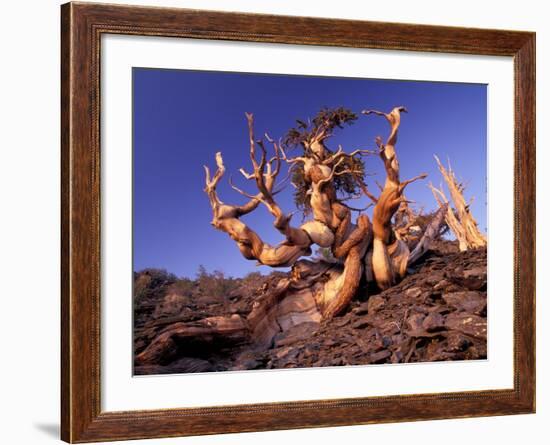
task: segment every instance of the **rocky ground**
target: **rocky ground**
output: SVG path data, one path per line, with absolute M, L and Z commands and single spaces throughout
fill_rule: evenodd
M 246 341 L 234 342 L 209 341 L 208 344 L 190 341 L 182 347 L 175 360 L 161 364 L 135 366 L 135 374 L 155 374 L 164 373 L 333 366 L 456 360 L 483 359 L 487 357 L 487 289 L 485 249 L 459 252 L 454 242 L 442 241 L 435 245 L 423 261 L 398 285 L 378 294 L 365 288 L 344 314 L 322 323 L 302 323 L 276 336 L 270 348 L 259 348 Z M 268 276 L 252 274 L 243 279 L 228 279 L 220 275 L 203 274 L 200 279 L 183 281 L 161 271 L 145 271 L 135 275 L 134 336 L 134 350 L 137 355 L 167 326 L 177 322 L 189 322 L 209 317 L 236 314 L 246 317 L 250 311 L 253 303 L 267 288 L 276 284 L 284 274 L 274 273 Z

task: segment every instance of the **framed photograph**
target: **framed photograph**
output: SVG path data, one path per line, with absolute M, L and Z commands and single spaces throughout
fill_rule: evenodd
M 535 33 L 523 32 L 67 2 L 62 8 L 62 179 L 62 439 L 70 443 L 527 413 L 535 412 Z

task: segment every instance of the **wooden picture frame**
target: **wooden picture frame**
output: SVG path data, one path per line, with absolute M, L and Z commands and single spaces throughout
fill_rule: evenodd
M 61 7 L 61 111 L 61 172 L 62 232 L 61 259 L 62 318 L 61 435 L 66 442 L 85 442 L 346 425 L 419 420 L 533 413 L 535 409 L 535 33 L 311 18 L 83 3 L 68 3 Z M 310 45 L 507 56 L 513 56 L 515 74 L 514 285 L 514 389 L 324 400 L 125 412 L 102 412 L 100 401 L 100 230 L 100 74 L 101 36 L 105 33 L 201 39 L 213 39 Z

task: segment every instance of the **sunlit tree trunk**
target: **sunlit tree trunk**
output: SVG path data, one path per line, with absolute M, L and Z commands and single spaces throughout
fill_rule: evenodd
M 239 168 L 243 178 L 253 184 L 256 192 L 250 193 L 239 187 L 229 178 L 231 188 L 248 199 L 244 205 L 227 204 L 219 197 L 217 188 L 226 171 L 221 151 L 215 155 L 216 167 L 214 173 L 205 165 L 205 188 L 212 210 L 212 226 L 230 236 L 244 257 L 270 267 L 291 267 L 291 272 L 258 298 L 246 319 L 236 315 L 174 325 L 164 330 L 135 360 L 141 364 L 155 363 L 174 353 L 178 339 L 196 335 L 211 339 L 228 337 L 236 342 L 248 337 L 265 346 L 270 344 L 277 333 L 299 323 L 329 319 L 343 312 L 360 291 L 362 281 L 374 281 L 382 291 L 395 284 L 406 274 L 407 266 L 425 253 L 443 220 L 441 215 L 437 217 L 411 255 L 402 233 L 398 235 L 394 228 L 394 217 L 399 207 L 408 204 L 403 192 L 407 185 L 416 180 L 425 178 L 425 173 L 405 181 L 400 180 L 396 145 L 401 113 L 406 111 L 404 107 L 396 107 L 388 113 L 368 110 L 362 114 L 383 116 L 389 122 L 390 132 L 385 142 L 377 138 L 378 150 L 355 150 L 347 154 L 341 146 L 334 152 L 327 149 L 325 142 L 332 134 L 332 129 L 341 124 L 340 116 L 319 118 L 302 141 L 304 156 L 288 157 L 281 143 L 266 136 L 259 138 L 255 137 L 253 115 L 246 113 L 251 170 Z M 284 164 L 291 170 L 299 165 L 303 172 L 312 218 L 297 227 L 291 224 L 292 215 L 284 212 L 275 199 L 288 178 L 277 180 Z M 240 219 L 261 205 L 273 216 L 273 226 L 285 239 L 276 246 L 263 241 L 256 231 Z M 385 166 L 386 178 L 379 197 L 369 191 L 364 181 L 364 171 L 357 168 L 356 157 L 377 153 Z M 354 180 L 361 193 L 369 198 L 374 205 L 372 222 L 362 209 L 354 209 L 338 198 L 336 179 L 343 175 Z M 334 260 L 309 259 L 314 244 L 331 251 Z M 352 221 L 352 211 L 360 212 L 356 220 Z

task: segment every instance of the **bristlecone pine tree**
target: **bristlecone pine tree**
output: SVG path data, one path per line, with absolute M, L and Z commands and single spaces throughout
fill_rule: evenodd
M 361 285 L 366 289 L 369 284 L 383 290 L 395 285 L 406 273 L 408 266 L 419 259 L 428 249 L 431 239 L 438 236 L 447 210 L 446 204 L 437 212 L 411 253 L 403 235 L 394 229 L 394 216 L 399 209 L 407 213 L 404 189 L 414 181 L 425 178 L 426 173 L 401 181 L 396 148 L 398 132 L 404 107 L 396 107 L 388 113 L 367 109 L 361 114 L 380 116 L 389 123 L 389 135 L 384 142 L 379 136 L 376 140 L 377 150 L 357 150 L 347 153 L 340 147 L 332 152 L 325 144 L 336 128 L 357 120 L 357 116 L 347 109 L 323 110 L 309 123 L 298 121 L 298 126 L 290 131 L 284 140 L 275 141 L 268 136 L 256 138 L 253 115 L 247 113 L 249 149 L 252 170 L 239 169 L 243 176 L 256 185 L 257 193 L 248 193 L 230 182 L 234 190 L 249 199 L 244 205 L 229 205 L 218 197 L 217 186 L 226 172 L 221 151 L 216 154 L 216 169 L 213 173 L 205 165 L 206 181 L 205 190 L 213 212 L 212 226 L 230 235 L 245 258 L 272 267 L 291 266 L 291 272 L 274 287 L 260 294 L 246 320 L 237 315 L 200 320 L 192 324 L 176 323 L 156 338 L 135 360 L 139 363 L 159 363 L 175 352 L 175 341 L 194 335 L 216 338 L 251 339 L 258 344 L 269 346 L 276 334 L 300 323 L 329 319 L 345 310 L 350 301 L 357 295 Z M 296 189 L 295 198 L 297 205 L 311 218 L 298 227 L 291 224 L 292 214 L 284 213 L 275 198 L 281 187 L 277 180 L 284 164 L 288 165 L 289 174 Z M 257 209 L 261 204 L 273 215 L 273 227 L 286 238 L 279 245 L 271 246 L 240 218 Z M 363 156 L 377 154 L 385 167 L 386 177 L 379 196 L 375 196 L 365 185 Z M 362 212 L 352 222 L 352 209 L 344 201 L 359 194 L 365 194 L 374 204 L 372 221 Z M 333 259 L 303 258 L 311 255 L 313 244 L 331 251 Z M 294 145 L 302 148 L 301 156 L 287 157 L 287 150 Z M 271 145 L 273 153 L 268 155 L 267 145 Z
M 450 205 L 441 185 L 438 189 L 431 182 L 429 186 L 440 208 L 446 207 L 445 216 L 445 223 L 451 230 L 458 241 L 460 251 L 485 247 L 487 243 L 486 237 L 482 234 L 478 228 L 477 223 L 470 211 L 470 204 L 467 204 L 464 195 L 465 186 L 458 182 L 449 162 L 448 168 L 444 167 L 437 156 L 434 155 L 436 162 L 449 191 L 454 206 L 454 210 Z

